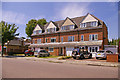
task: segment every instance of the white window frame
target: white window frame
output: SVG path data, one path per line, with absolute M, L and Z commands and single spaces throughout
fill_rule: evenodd
M 98 34 L 94 34 L 94 40 L 99 40 L 98 39 Z M 97 35 L 97 39 L 96 38 Z
M 61 42 L 63 42 L 63 37 L 61 37 Z
M 75 41 L 74 36 L 68 36 L 68 42 L 72 42 Z M 69 37 L 72 37 L 72 41 L 69 41 Z
M 94 52 L 92 50 L 93 48 L 95 53 L 96 52 L 95 48 L 97 47 L 97 51 L 99 51 L 99 46 L 89 46 L 88 49 L 89 52 Z M 91 47 L 91 51 L 90 50 Z
M 90 34 L 89 37 L 89 41 L 93 41 L 98 40 L 98 34 L 92 34 Z M 92 39 L 94 36 L 94 40 Z M 97 39 L 96 36 L 96 35 L 97 35 Z
M 48 50 L 48 52 L 54 52 L 54 47 L 49 47 Z M 53 51 L 50 50 L 50 48 L 53 48 Z
M 85 35 L 81 35 L 81 41 L 83 41 L 84 41 L 84 36 Z M 82 36 L 83 36 L 83 40 L 82 40 Z
M 38 39 L 37 40 L 37 44 L 40 44 L 41 42 L 41 39 Z M 39 40 L 40 40 L 40 42 L 38 41 Z
M 55 39 L 55 42 L 50 42 L 52 43 L 56 43 L 56 38 L 52 38 L 50 39 Z

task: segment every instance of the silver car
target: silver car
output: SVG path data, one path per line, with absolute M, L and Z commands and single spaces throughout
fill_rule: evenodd
M 96 59 L 102 58 L 106 59 L 108 53 L 109 54 L 113 54 L 113 52 L 109 50 L 100 50 L 102 51 L 98 51 L 96 54 Z

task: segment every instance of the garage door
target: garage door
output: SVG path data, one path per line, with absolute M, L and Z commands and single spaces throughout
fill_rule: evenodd
M 75 48 L 73 47 L 66 47 L 66 55 L 68 56 L 72 56 L 72 50 Z

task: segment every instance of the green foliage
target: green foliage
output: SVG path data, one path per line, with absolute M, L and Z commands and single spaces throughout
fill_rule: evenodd
M 33 32 L 33 31 L 37 24 L 42 25 L 40 26 L 44 26 L 47 22 L 46 23 L 46 19 L 42 18 L 44 19 L 39 19 L 38 21 L 34 19 L 32 19 L 28 22 L 29 23 L 25 25 L 27 26 L 25 30 L 28 37 L 30 37 Z
M 42 18 L 44 19 L 39 19 L 37 22 L 37 24 L 41 25 L 42 26 L 43 26 L 47 23 L 46 20 L 47 19 Z
M 0 40 L 2 44 L 2 48 L 3 48 L 4 45 L 7 42 L 14 39 L 15 38 L 15 36 L 18 36 L 19 35 L 19 33 L 18 34 L 16 34 L 16 31 L 17 31 L 18 27 L 17 28 L 15 24 L 9 24 L 4 22 L 4 21 L 2 21 L 0 22 L 0 37 L 1 37 L 1 40 Z M 3 49 L 2 49 L 3 50 Z M 3 52 L 3 51 L 2 52 Z
M 3 21 L 0 22 L 0 26 L 2 29 L 2 33 L 1 31 L 2 35 L 2 44 L 3 46 L 5 42 L 6 44 L 6 42 L 14 39 L 16 35 L 17 37 L 19 35 L 19 32 L 17 35 L 16 32 L 18 28 L 18 26 L 17 28 L 15 24 L 10 24 L 6 23 Z
M 118 44 L 120 40 L 120 39 L 112 39 L 112 41 L 108 41 L 108 45 L 118 45 Z
M 30 37 L 34 29 L 37 24 L 37 20 L 33 19 L 29 21 L 28 24 L 25 25 L 27 26 L 25 30 L 27 35 L 29 36 L 27 37 Z

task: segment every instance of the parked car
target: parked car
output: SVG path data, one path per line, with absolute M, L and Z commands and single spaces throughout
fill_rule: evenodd
M 92 53 L 91 53 L 87 51 L 81 51 L 81 49 L 79 48 L 75 49 L 74 49 L 72 53 L 72 57 L 75 59 L 81 59 L 88 58 L 92 58 Z
M 35 53 L 35 56 L 40 57 L 45 57 L 50 56 L 50 52 L 49 54 L 48 51 L 41 49 L 43 50 L 38 51 L 36 55 Z
M 31 50 L 27 50 L 23 53 L 25 53 L 25 56 L 33 56 L 34 54 L 35 53 Z
M 96 55 L 96 59 L 101 59 L 99 58 L 106 59 L 107 58 L 107 54 L 113 54 L 113 52 L 109 50 L 101 50 L 97 52 Z

